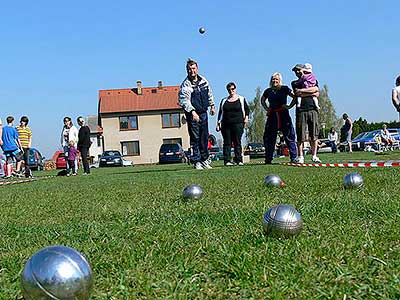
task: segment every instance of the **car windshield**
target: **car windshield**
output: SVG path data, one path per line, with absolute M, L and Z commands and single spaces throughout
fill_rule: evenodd
M 213 153 L 217 152 L 221 152 L 222 150 L 222 148 L 218 147 L 212 147 L 210 150 L 210 152 L 215 152 Z
M 373 132 L 369 132 L 362 138 L 373 138 L 380 132 L 378 131 L 371 131 Z
M 179 144 L 163 144 L 160 149 L 160 151 L 179 151 Z
M 256 148 L 260 148 L 264 146 L 262 143 L 251 143 L 247 145 L 249 146 L 248 147 Z
M 389 133 L 392 134 L 396 134 L 394 135 L 399 134 L 399 130 L 395 128 L 394 129 L 392 128 L 393 129 L 388 129 Z
M 354 139 L 359 139 L 365 136 L 368 132 L 364 132 L 359 134 L 353 139 L 356 140 Z
M 103 155 L 104 156 L 121 156 L 120 152 L 118 151 L 105 151 Z

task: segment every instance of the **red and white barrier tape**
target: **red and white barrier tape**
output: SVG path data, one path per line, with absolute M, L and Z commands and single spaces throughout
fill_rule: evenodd
M 15 180 L 12 179 L 8 181 L 7 180 L 1 181 L 0 182 L 0 186 L 10 185 L 13 184 L 17 184 L 30 182 L 39 180 L 44 179 L 52 178 L 56 176 L 40 176 L 42 177 L 27 178 Z
M 400 167 L 400 161 L 382 161 L 378 162 L 365 162 L 343 163 L 282 163 L 280 164 L 284 165 L 299 167 L 334 167 L 349 168 L 358 167 L 362 168 L 377 167 Z

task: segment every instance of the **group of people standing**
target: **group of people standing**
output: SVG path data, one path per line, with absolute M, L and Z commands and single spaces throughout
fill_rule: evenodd
M 13 177 L 23 177 L 32 178 L 32 173 L 29 167 L 29 161 L 30 149 L 32 145 L 32 131 L 28 125 L 29 121 L 28 116 L 21 116 L 19 125 L 14 128 L 14 117 L 10 116 L 6 118 L 6 124 L 4 127 L 0 118 L 0 145 L 3 151 L 5 158 L 5 168 L 2 164 L 2 159 L 0 159 L 0 177 L 7 179 Z M 65 117 L 61 135 L 61 143 L 67 162 L 68 175 L 77 175 L 78 167 L 78 151 L 81 153 L 84 175 L 90 174 L 88 155 L 91 143 L 90 138 L 90 130 L 83 117 L 78 117 L 77 121 L 80 127 L 79 129 L 74 126 L 70 117 Z
M 29 151 L 31 147 L 32 139 L 32 132 L 28 125 L 29 121 L 28 116 L 22 116 L 20 119 L 20 125 L 14 127 L 14 117 L 9 115 L 6 119 L 7 124 L 3 128 L 1 118 L 0 121 L 0 145 L 2 148 L 5 159 L 5 166 L 4 168 L 0 159 L 0 176 L 6 179 L 13 177 L 23 177 L 32 178 L 32 173 L 29 167 Z M 22 162 L 24 162 L 24 170 L 22 170 Z M 14 160 L 16 163 L 16 167 L 14 171 Z
M 82 116 L 77 117 L 77 122 L 80 127 L 79 130 L 73 123 L 71 117 L 64 117 L 63 122 L 64 124 L 62 128 L 61 137 L 61 145 L 63 148 L 64 154 L 67 161 L 67 176 L 73 175 L 73 176 L 77 175 L 78 169 L 78 152 L 79 150 L 82 160 L 83 168 L 84 170 L 83 175 L 87 175 L 90 174 L 90 170 L 88 158 L 89 150 L 91 144 L 90 137 L 90 128 L 86 125 L 85 120 Z
M 265 164 L 271 164 L 275 147 L 278 130 L 282 133 L 288 147 L 291 161 L 298 163 L 304 163 L 303 144 L 306 140 L 310 140 L 312 151 L 312 161 L 319 164 L 320 160 L 317 156 L 319 128 L 318 123 L 318 116 L 319 106 L 318 101 L 319 91 L 318 82 L 312 72 L 312 64 L 297 64 L 292 70 L 298 79 L 292 82 L 292 89 L 283 84 L 282 74 L 278 73 L 272 74 L 268 87 L 264 92 L 261 98 L 261 103 L 266 111 L 267 117 L 264 134 L 265 156 Z M 208 136 L 208 109 L 211 115 L 215 115 L 215 104 L 210 86 L 207 80 L 198 74 L 198 65 L 196 61 L 189 59 L 186 64 L 187 76 L 181 85 L 179 93 L 179 104 L 184 110 L 189 132 L 191 149 L 191 160 L 195 169 L 212 169 L 208 158 L 207 140 Z M 223 146 L 224 162 L 226 166 L 243 165 L 242 148 L 241 141 L 245 124 L 249 123 L 249 107 L 245 98 L 237 93 L 236 83 L 231 82 L 226 85 L 228 96 L 220 102 L 216 131 L 221 131 L 223 138 Z M 289 110 L 296 105 L 296 132 L 293 126 Z M 231 146 L 234 150 L 234 157 L 231 161 Z M 287 97 L 292 97 L 291 104 L 287 104 Z

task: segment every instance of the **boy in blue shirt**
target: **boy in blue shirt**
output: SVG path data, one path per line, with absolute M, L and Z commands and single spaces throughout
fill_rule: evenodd
M 4 126 L 2 130 L 2 142 L 3 142 L 2 146 L 3 152 L 6 157 L 6 162 L 7 166 L 6 171 L 5 178 L 9 178 L 13 176 L 12 170 L 14 159 L 15 157 L 16 162 L 21 161 L 23 154 L 21 150 L 21 145 L 19 139 L 17 130 L 13 126 L 14 117 L 10 116 L 6 118 L 7 122 L 7 126 Z M 18 168 L 16 172 L 17 177 L 22 177 Z

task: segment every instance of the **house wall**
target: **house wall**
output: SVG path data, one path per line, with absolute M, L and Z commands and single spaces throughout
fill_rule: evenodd
M 139 113 L 130 113 L 102 115 L 102 123 L 104 140 L 105 150 L 118 150 L 122 152 L 121 142 L 130 141 L 139 141 L 139 146 L 140 156 L 123 156 L 128 160 L 132 160 L 134 164 L 141 164 L 158 163 L 159 159 L 159 150 L 165 138 L 182 138 L 182 146 L 185 150 L 189 148 L 189 137 L 187 129 L 187 124 L 182 121 L 183 112 L 178 110 L 176 111 L 164 111 L 148 113 L 149 112 Z M 176 113 L 180 113 L 181 127 L 177 128 L 162 128 L 162 122 L 161 113 Z M 125 130 L 121 131 L 119 127 L 119 116 L 136 115 L 138 116 L 138 130 Z
M 100 135 L 96 133 L 97 134 L 91 134 L 90 139 L 92 143 L 89 150 L 89 154 L 92 158 L 93 156 L 93 162 L 97 162 L 103 151 L 102 140 L 101 135 L 99 140 L 100 144 L 98 144 L 98 138 L 96 138 Z

